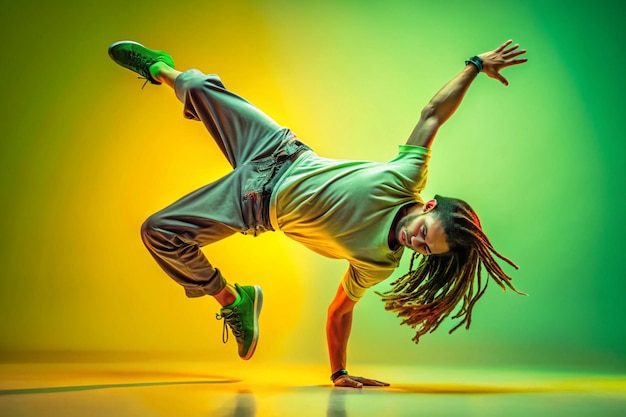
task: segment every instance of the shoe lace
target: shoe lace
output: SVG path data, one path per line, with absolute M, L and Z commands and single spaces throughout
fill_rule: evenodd
M 151 79 L 148 68 L 149 68 L 150 60 L 145 57 L 144 55 L 136 53 L 131 50 L 128 54 L 128 62 L 129 66 L 135 69 L 141 75 L 138 79 L 146 80 L 142 86 L 142 90 L 148 82 L 153 83 Z
M 216 312 L 216 320 L 224 320 L 223 325 L 223 332 L 222 337 L 223 343 L 227 343 L 228 339 L 228 327 L 230 327 L 233 334 L 237 340 L 243 339 L 243 334 L 241 318 L 239 314 L 237 314 L 237 308 L 234 309 L 227 313 L 220 314 Z
M 132 67 L 136 69 L 141 75 L 147 78 L 149 77 L 149 73 L 147 73 L 148 63 L 149 65 L 149 60 L 144 55 L 136 53 L 131 50 L 128 54 L 128 64 Z
M 149 81 L 151 80 L 145 77 L 143 77 L 139 76 L 141 77 L 136 77 L 141 80 L 145 80 L 145 81 L 141 88 L 143 90 L 146 84 L 152 81 Z

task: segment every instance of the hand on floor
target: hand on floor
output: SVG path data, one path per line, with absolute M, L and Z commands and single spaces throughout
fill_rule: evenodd
M 361 388 L 364 386 L 388 386 L 391 384 L 375 380 L 366 378 L 358 376 L 344 375 L 334 380 L 334 385 L 338 387 L 346 387 Z

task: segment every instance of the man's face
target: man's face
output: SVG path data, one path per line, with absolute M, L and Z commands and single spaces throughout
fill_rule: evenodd
M 396 237 L 399 243 L 404 246 L 412 249 L 420 254 L 427 255 L 443 254 L 449 251 L 446 234 L 438 218 L 429 211 L 407 215 L 399 221 L 396 231 Z

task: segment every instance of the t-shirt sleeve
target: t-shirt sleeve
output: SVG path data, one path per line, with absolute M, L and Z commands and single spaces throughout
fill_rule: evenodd
M 348 297 L 353 301 L 359 301 L 369 288 L 381 282 L 390 276 L 394 270 L 394 268 L 382 268 L 363 270 L 358 269 L 351 265 L 350 265 L 343 278 L 342 285 Z
M 404 187 L 411 190 L 415 194 L 419 202 L 419 193 L 425 189 L 428 175 L 428 163 L 430 159 L 430 149 L 418 146 L 406 145 L 399 145 L 399 152 L 398 156 L 389 162 L 389 166 L 398 176 Z
M 401 144 L 403 145 L 399 145 L 399 153 L 402 154 L 404 153 L 409 154 L 415 154 L 429 156 L 430 154 L 430 149 L 428 148 L 423 147 L 419 146 L 409 145 Z

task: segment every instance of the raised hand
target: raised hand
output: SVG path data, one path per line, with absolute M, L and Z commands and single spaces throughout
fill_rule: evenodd
M 510 66 L 517 65 L 527 62 L 527 58 L 515 59 L 514 58 L 527 52 L 525 49 L 518 50 L 519 43 L 509 47 L 513 40 L 508 40 L 495 50 L 478 55 L 483 61 L 483 72 L 490 77 L 498 80 L 506 86 L 508 85 L 508 80 L 499 73 L 502 69 Z

